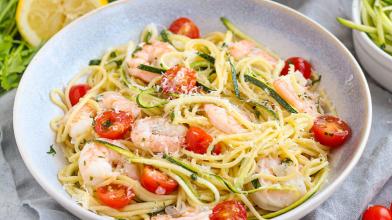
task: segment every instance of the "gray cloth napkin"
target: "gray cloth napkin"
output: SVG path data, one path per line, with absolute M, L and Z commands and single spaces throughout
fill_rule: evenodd
M 334 220 L 338 219 L 349 220 L 354 220 L 359 218 L 363 210 L 370 204 L 377 204 L 388 205 L 392 200 L 392 164 L 390 159 L 392 154 L 392 94 L 379 87 L 371 78 L 367 76 L 373 100 L 373 118 L 372 129 L 366 149 L 358 164 L 336 193 L 318 208 L 303 219 L 308 220 Z M 36 182 L 26 168 L 19 154 L 14 138 L 12 123 L 12 110 L 15 91 L 0 97 L 0 194 L 0 219 L 15 219 L 68 220 L 77 219 L 54 201 Z M 331 31 L 353 52 L 351 31 L 339 25 L 335 20 L 336 16 L 350 17 L 351 11 L 351 0 L 281 0 L 279 1 L 309 16 Z

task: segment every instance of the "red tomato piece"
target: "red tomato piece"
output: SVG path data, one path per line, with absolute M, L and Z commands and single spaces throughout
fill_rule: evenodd
M 174 33 L 177 34 L 183 35 L 193 39 L 198 38 L 200 38 L 200 34 L 199 29 L 195 23 L 191 20 L 189 18 L 183 17 L 181 17 L 172 22 L 173 23 L 169 26 L 169 30 Z
M 225 201 L 218 204 L 213 208 L 212 213 L 209 217 L 210 217 L 210 220 L 246 220 L 247 218 L 247 214 L 245 206 L 241 203 L 235 200 L 227 200 L 229 201 Z
M 185 138 L 185 141 L 186 149 L 195 153 L 201 154 L 205 154 L 206 153 L 209 146 L 213 140 L 213 138 L 202 129 L 197 127 L 193 127 L 191 126 L 187 131 Z M 220 144 L 216 144 L 214 148 L 212 153 L 215 154 L 220 154 L 222 146 Z
M 131 129 L 131 125 L 133 121 L 133 117 L 128 113 L 120 111 L 121 112 L 116 112 L 111 110 L 109 111 L 104 112 L 96 119 L 94 128 L 96 133 L 101 137 L 111 139 L 120 139 L 124 137 Z
M 116 184 L 111 184 L 97 188 L 96 193 L 97 197 L 101 203 L 108 206 L 116 209 L 120 209 L 131 203 L 132 199 L 136 196 L 135 195 L 131 188 L 124 185 Z
M 313 126 L 311 130 L 313 133 L 316 140 L 317 141 L 322 144 L 331 147 L 338 147 L 344 144 L 344 143 L 351 135 L 351 128 L 341 119 L 334 116 L 328 115 L 324 115 L 316 118 L 314 122 Z
M 212 153 L 218 155 L 222 153 L 222 150 L 224 145 L 222 143 L 218 143 L 214 146 L 214 150 L 213 148 Z
M 299 71 L 303 74 L 304 78 L 309 79 L 311 75 L 312 70 L 311 72 L 312 65 L 306 60 L 300 57 L 290 57 L 292 58 L 288 58 L 285 62 L 285 65 L 280 74 L 281 75 L 287 75 L 288 73 L 290 64 L 294 65 L 295 70 Z
M 166 195 L 171 193 L 177 189 L 178 187 L 178 183 L 173 179 L 166 174 L 156 169 L 151 166 L 144 166 L 140 180 L 141 183 L 143 187 L 147 189 L 147 190 L 156 194 L 162 195 Z
M 373 206 L 371 206 L 367 208 L 365 212 L 363 213 L 362 220 L 392 220 L 392 216 L 391 211 L 387 208 L 383 206 L 377 205 Z
M 76 105 L 79 101 L 79 99 L 83 97 L 91 88 L 89 85 L 85 84 L 79 84 L 71 87 L 69 93 L 69 98 L 72 106 Z
M 165 72 L 161 81 L 161 85 L 164 93 L 173 93 L 186 94 L 196 88 L 196 73 L 195 71 L 179 65 L 176 65 Z

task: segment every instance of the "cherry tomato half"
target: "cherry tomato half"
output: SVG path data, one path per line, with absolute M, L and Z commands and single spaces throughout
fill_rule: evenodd
M 72 86 L 69 92 L 69 98 L 72 106 L 76 105 L 79 101 L 79 99 L 83 97 L 91 88 L 89 85 L 85 84 L 80 84 Z
M 200 34 L 199 29 L 195 23 L 190 19 L 185 17 L 181 17 L 172 22 L 172 23 L 169 28 L 170 31 L 176 34 L 178 34 L 186 36 L 194 39 L 196 38 L 200 38 Z
M 362 220 L 392 220 L 392 216 L 391 211 L 387 208 L 383 206 L 377 205 L 375 205 L 367 208 L 362 217 Z
M 132 116 L 128 113 L 120 111 L 121 112 L 116 112 L 111 110 L 109 111 L 104 112 L 100 115 L 99 115 L 95 122 L 95 124 L 94 128 L 96 133 L 101 137 L 111 139 L 119 139 L 123 138 L 126 134 L 126 133 L 130 131 L 133 120 Z
M 195 153 L 201 154 L 205 154 L 210 144 L 213 140 L 213 138 L 202 129 L 197 127 L 193 127 L 191 126 L 187 131 L 185 138 L 185 141 L 186 149 Z M 214 147 L 213 152 L 215 154 L 220 154 L 221 152 L 221 145 L 217 145 Z
M 303 74 L 304 78 L 309 79 L 311 75 L 311 69 L 312 67 L 310 63 L 306 60 L 300 57 L 290 57 L 292 58 L 288 58 L 285 62 L 285 65 L 280 74 L 281 75 L 287 75 L 289 71 L 289 68 L 290 64 L 294 65 L 295 70 L 299 71 Z
M 164 74 L 161 81 L 161 85 L 164 93 L 174 93 L 185 94 L 189 93 L 192 89 L 196 88 L 196 73 L 195 71 L 179 65 L 177 65 L 167 70 Z
M 235 200 L 229 200 L 220 203 L 216 205 L 213 209 L 212 214 L 208 217 L 210 217 L 210 220 L 246 220 L 247 218 L 247 214 L 245 206 L 241 203 Z
M 132 199 L 136 196 L 135 195 L 131 188 L 123 185 L 117 184 L 111 184 L 97 188 L 96 193 L 97 197 L 101 203 L 108 206 L 116 209 L 120 209 L 131 203 Z
M 143 187 L 147 189 L 147 190 L 156 194 L 163 195 L 169 194 L 176 190 L 178 186 L 178 183 L 173 179 L 166 174 L 156 169 L 151 166 L 144 166 L 140 180 L 141 183 Z
M 327 146 L 332 147 L 338 147 L 342 145 L 351 135 L 351 129 L 345 122 L 338 118 L 334 116 L 328 115 L 324 115 L 316 118 L 314 122 L 313 126 L 311 130 L 313 133 L 316 140 L 320 143 Z

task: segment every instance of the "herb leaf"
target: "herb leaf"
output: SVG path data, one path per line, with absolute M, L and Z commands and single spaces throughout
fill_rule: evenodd
M 261 184 L 258 179 L 255 179 L 251 181 L 252 184 L 255 189 L 257 189 L 261 187 Z
M 53 147 L 53 145 L 50 145 L 50 148 L 48 152 L 45 152 L 48 154 L 54 156 L 56 155 L 56 151 Z
M 37 50 L 38 49 L 30 47 L 24 40 L 21 40 L 21 37 L 18 32 L 15 19 L 16 9 L 18 2 L 17 0 L 11 0 L 7 1 L 0 1 L 0 94 L 17 87 L 25 69 Z
M 101 61 L 101 59 L 93 59 L 89 61 L 89 64 L 90 66 L 95 65 L 100 65 Z

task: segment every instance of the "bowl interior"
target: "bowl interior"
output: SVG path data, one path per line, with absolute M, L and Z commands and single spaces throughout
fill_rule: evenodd
M 344 178 L 359 159 L 368 135 L 371 114 L 370 97 L 367 85 L 359 66 L 346 49 L 330 34 L 321 27 L 290 9 L 269 1 L 201 0 L 184 1 L 178 0 L 135 0 L 118 2 L 84 17 L 70 25 L 55 36 L 40 50 L 27 69 L 19 86 L 14 108 L 14 128 L 19 149 L 29 170 L 46 191 L 66 208 L 83 219 L 99 219 L 100 217 L 81 208 L 66 193 L 57 178 L 57 172 L 66 163 L 60 149 L 54 158 L 46 153 L 50 145 L 54 143 L 54 135 L 49 126 L 50 119 L 63 113 L 49 99 L 49 92 L 55 88 L 61 88 L 79 71 L 88 64 L 89 60 L 101 56 L 107 48 L 125 43 L 130 40 L 137 41 L 142 28 L 151 22 L 166 27 L 172 20 L 180 16 L 190 17 L 198 24 L 203 34 L 214 31 L 225 31 L 224 27 L 219 20 L 219 16 L 225 16 L 234 22 L 237 26 L 282 57 L 299 56 L 309 59 L 315 68 L 322 76 L 322 86 L 335 105 L 339 115 L 349 123 L 353 129 L 353 136 L 345 146 L 333 152 L 331 156 L 331 171 L 327 182 L 315 196 L 297 208 L 276 219 L 294 219 L 303 216 L 323 201 Z

